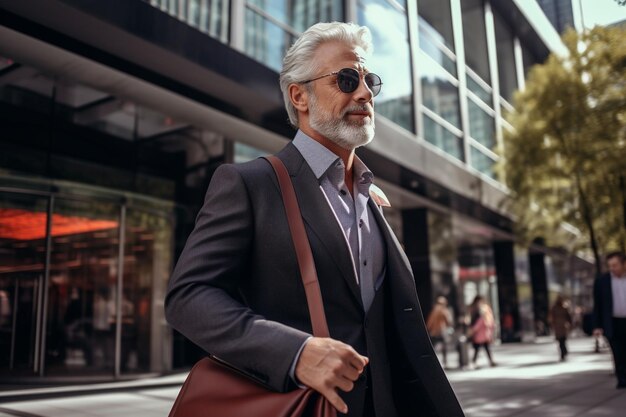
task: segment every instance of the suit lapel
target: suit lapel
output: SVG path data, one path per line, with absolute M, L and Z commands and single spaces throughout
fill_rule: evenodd
M 371 198 L 368 203 L 380 229 L 386 244 L 387 250 L 387 268 L 393 267 L 395 273 L 412 276 L 410 264 L 401 246 L 391 228 L 381 212 L 380 209 Z
M 293 183 L 304 222 L 308 227 L 318 238 L 341 273 L 357 303 L 362 306 L 360 291 L 356 278 L 350 252 L 342 230 L 323 193 L 319 186 L 319 182 L 300 153 L 293 145 L 289 144 L 277 155 L 284 163 L 289 173 Z

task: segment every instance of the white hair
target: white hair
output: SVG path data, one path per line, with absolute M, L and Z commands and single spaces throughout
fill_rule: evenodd
M 329 23 L 317 23 L 306 30 L 294 43 L 287 52 L 283 60 L 283 66 L 280 75 L 280 86 L 290 123 L 295 127 L 299 127 L 298 114 L 289 97 L 289 85 L 307 80 L 314 77 L 317 68 L 313 58 L 318 47 L 323 43 L 335 41 L 343 42 L 351 46 L 361 47 L 366 54 L 370 55 L 373 49 L 370 30 L 364 26 L 359 26 L 353 23 L 331 22 Z

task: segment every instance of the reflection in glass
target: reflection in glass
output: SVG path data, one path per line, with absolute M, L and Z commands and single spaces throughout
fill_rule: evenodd
M 464 0 L 461 2 L 462 8 L 462 18 L 464 41 L 466 63 L 484 80 L 489 84 L 491 83 L 488 52 L 484 11 L 483 0 Z
M 443 69 L 423 54 L 419 54 L 421 58 L 419 64 L 422 76 L 421 80 L 423 100 L 423 104 L 431 110 L 458 128 L 460 128 L 459 97 L 458 88 L 450 82 Z
M 540 62 L 528 48 L 524 45 L 523 43 L 521 47 L 522 51 L 522 58 L 525 77 L 527 80 L 528 74 L 532 66 Z
M 454 51 L 454 39 L 452 22 L 450 4 L 450 0 L 418 0 L 418 7 L 420 31 L 420 38 L 422 34 L 422 27 L 425 27 L 425 35 L 434 37 L 442 44 L 452 51 Z
M 119 205 L 94 200 L 55 199 L 51 232 L 52 238 L 46 341 L 46 375 L 65 375 L 68 371 L 113 374 L 115 358 L 116 288 L 118 270 L 119 218 Z
M 173 225 L 168 217 L 147 211 L 129 209 L 127 212 L 125 234 L 124 269 L 122 299 L 122 323 L 120 364 L 122 373 L 143 372 L 160 369 L 159 361 L 163 354 L 164 328 L 160 326 L 151 327 L 151 323 L 158 322 L 163 319 L 155 314 L 156 301 L 164 299 L 165 288 L 171 268 L 171 245 Z
M 463 323 L 457 319 L 464 310 L 464 306 L 458 298 L 458 290 L 454 278 L 456 268 L 457 252 L 457 245 L 452 217 L 449 213 L 444 213 L 433 210 L 428 210 L 427 218 L 428 222 L 428 230 L 429 236 L 436 236 L 436 239 L 429 240 L 429 255 L 431 271 L 432 291 L 433 296 L 441 295 L 446 297 L 453 312 L 454 322 L 458 327 Z
M 48 376 L 83 375 L 112 375 L 117 358 L 123 373 L 161 371 L 170 368 L 170 332 L 164 323 L 162 303 L 172 262 L 172 237 L 173 225 L 170 206 L 152 199 L 148 210 L 140 210 L 137 202 L 127 207 L 121 298 L 118 302 L 121 207 L 118 201 L 92 198 L 54 198 L 50 232 L 49 286 L 45 291 L 43 286 L 46 268 L 47 216 L 49 198 L 3 192 L 0 196 L 0 375 L 36 375 L 41 371 Z M 121 354 L 116 358 L 116 337 L 118 307 L 121 314 Z M 41 322 L 44 290 L 48 297 L 45 323 Z M 63 185 L 61 192 L 68 195 L 71 188 Z M 43 352 L 45 361 L 41 365 L 38 352 Z
M 511 29 L 498 12 L 494 10 L 495 30 L 498 70 L 500 94 L 508 100 L 511 100 L 513 93 L 517 87 L 517 82 L 515 60 L 514 45 L 513 41 L 514 37 Z
M 423 114 L 424 130 L 424 135 L 426 140 L 451 155 L 460 160 L 464 160 L 463 147 L 462 139 L 458 137 L 441 125 L 436 122 L 425 114 Z
M 58 103 L 74 108 L 82 107 L 97 101 L 106 99 L 109 95 L 103 92 L 84 85 L 78 84 L 66 79 L 51 76 L 38 71 L 33 71 L 30 75 L 15 79 L 10 82 L 3 85 L 3 87 L 17 88 L 18 94 L 21 92 L 23 102 L 30 101 L 27 97 L 32 97 L 39 96 L 42 100 L 43 98 L 54 99 Z M 18 105 L 27 105 L 25 102 Z M 23 65 L 22 68 L 28 68 Z
M 303 32 L 309 27 L 316 23 L 320 22 L 343 21 L 343 5 L 341 0 L 324 0 L 315 2 L 304 0 L 247 0 L 247 4 L 254 6 L 262 10 L 280 22 L 292 28 L 298 32 Z
M 384 83 L 380 95 L 376 97 L 375 106 L 377 112 L 383 115 L 409 131 L 414 131 L 413 112 L 412 80 L 406 11 L 401 11 L 399 7 L 392 6 L 389 2 L 381 0 L 363 0 L 359 2 L 358 15 L 358 23 L 369 27 L 372 33 L 374 48 L 374 53 L 367 65 L 369 70 L 380 75 Z
M 34 375 L 36 368 L 37 318 L 40 312 L 38 302 L 45 272 L 47 205 L 47 199 L 11 193 L 0 193 L 0 375 Z
M 343 21 L 343 8 L 341 0 L 329 0 L 318 2 L 313 2 L 302 0 L 248 0 L 245 15 L 245 52 L 251 57 L 275 70 L 280 71 L 284 55 L 299 34 L 315 23 L 320 22 Z M 276 23 L 269 20 L 256 10 L 262 11 L 278 22 L 287 26 L 291 30 L 287 31 Z
M 250 9 L 246 9 L 245 20 L 246 20 L 245 33 L 245 50 L 246 54 L 278 72 L 282 69 L 282 60 L 285 53 L 288 48 L 294 41 L 295 37 Z
M 530 275 L 530 269 L 528 253 L 528 249 L 521 246 L 515 245 L 514 253 L 515 259 L 515 272 L 517 288 L 519 315 L 521 323 L 521 328 L 523 332 L 534 335 L 535 327 L 533 317 L 534 315 L 533 310 L 532 289 Z
M 467 86 L 470 91 L 476 95 L 483 101 L 491 107 L 493 106 L 492 94 L 490 89 L 486 89 L 480 84 L 476 81 L 474 79 L 469 72 L 466 74 L 466 78 Z
M 139 106 L 135 103 L 112 99 L 111 104 L 110 111 L 97 117 L 83 117 L 79 116 L 75 118 L 75 122 L 110 134 L 123 139 L 130 140 L 146 138 L 164 134 L 171 131 L 179 130 L 186 126 L 184 123 L 175 120 L 171 117 L 150 109 Z
M 438 44 L 434 41 L 425 28 L 427 26 L 427 22 L 420 18 L 420 35 L 419 37 L 420 49 L 433 59 L 452 75 L 456 78 L 457 74 L 456 64 L 455 60 L 446 54 Z
M 508 103 L 505 99 L 501 97 L 500 101 L 501 115 L 504 120 L 508 122 L 514 110 L 513 106 Z
M 478 105 L 471 99 L 468 98 L 468 110 L 470 130 L 470 136 L 477 141 L 492 151 L 495 144 L 495 129 L 494 118 L 488 114 Z
M 228 13 L 230 6 L 230 0 L 148 0 L 154 6 L 209 35 L 219 39 L 224 42 L 228 40 L 227 36 L 228 30 Z
M 459 224 L 458 236 L 457 240 L 458 244 L 458 275 L 463 302 L 465 306 L 469 305 L 477 295 L 481 295 L 492 308 L 496 322 L 496 329 L 499 329 L 499 316 L 498 289 L 493 252 L 492 246 L 489 241 L 469 228 L 463 228 L 464 224 Z
M 473 146 L 470 146 L 471 159 L 473 168 L 486 175 L 494 179 L 495 179 L 495 175 L 493 167 L 496 162 L 478 149 Z

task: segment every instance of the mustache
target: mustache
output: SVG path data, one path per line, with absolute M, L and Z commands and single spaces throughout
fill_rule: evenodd
M 345 109 L 344 110 L 342 116 L 344 116 L 351 112 L 367 112 L 372 116 L 374 112 L 373 111 L 373 107 L 368 103 L 360 105 L 353 105 Z

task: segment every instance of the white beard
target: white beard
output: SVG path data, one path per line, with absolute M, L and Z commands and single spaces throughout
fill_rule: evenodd
M 370 143 L 374 137 L 375 131 L 374 115 L 373 111 L 370 122 L 351 122 L 345 119 L 347 113 L 353 111 L 369 111 L 372 109 L 367 105 L 355 105 L 344 109 L 340 118 L 336 118 L 331 114 L 322 109 L 318 104 L 314 94 L 310 94 L 309 107 L 309 124 L 314 130 L 344 149 L 351 150 Z

